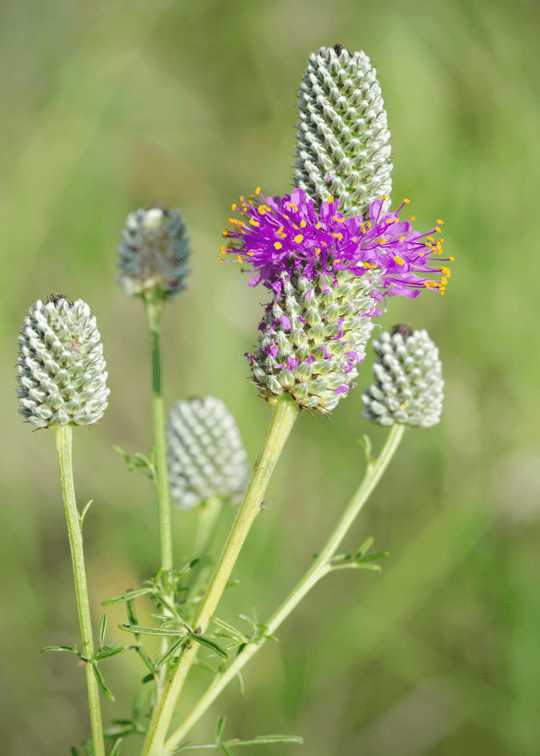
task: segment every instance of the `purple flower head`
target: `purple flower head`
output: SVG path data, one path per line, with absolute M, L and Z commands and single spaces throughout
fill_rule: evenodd
M 440 233 L 438 224 L 425 234 L 414 231 L 411 224 L 412 216 L 407 220 L 400 220 L 399 213 L 410 200 L 405 200 L 396 212 L 383 212 L 384 199 L 370 203 L 370 219 L 366 221 L 361 217 L 345 218 L 338 210 L 339 202 L 332 198 L 322 203 L 320 209 L 316 210 L 312 199 L 308 198 L 303 190 L 298 188 L 283 198 L 263 197 L 259 189 L 246 200 L 240 196 L 240 206 L 233 204 L 232 209 L 239 211 L 245 220 L 229 219 L 233 230 L 225 229 L 223 236 L 231 241 L 220 251 L 226 255 L 235 255 L 239 262 L 251 262 L 253 266 L 249 285 L 254 286 L 261 282 L 278 295 L 281 288 L 281 272 L 300 273 L 311 280 L 322 273 L 335 276 L 337 272 L 346 270 L 360 277 L 371 269 L 377 269 L 381 277 L 381 291 L 373 291 L 373 299 L 380 301 L 385 296 L 403 295 L 413 299 L 425 288 L 433 288 L 444 294 L 450 270 L 439 264 L 454 258 L 443 259 L 434 256 L 442 254 L 441 239 L 437 241 L 430 235 Z M 433 280 L 433 275 L 441 275 L 440 280 Z

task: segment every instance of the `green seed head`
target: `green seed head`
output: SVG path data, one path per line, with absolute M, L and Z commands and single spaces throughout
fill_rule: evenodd
M 337 271 L 334 275 L 317 275 L 311 280 L 302 275 L 282 273 L 283 291 L 267 308 L 262 324 L 263 330 L 255 354 L 250 356 L 254 380 L 260 392 L 267 400 L 286 392 L 290 393 L 301 407 L 328 414 L 347 393 L 358 373 L 356 365 L 365 359 L 365 348 L 373 327 L 370 317 L 374 307 L 372 294 L 377 285 L 377 275 L 369 272 L 359 277 L 347 271 Z
M 140 209 L 129 214 L 122 234 L 123 239 L 118 248 L 119 256 L 118 265 L 120 272 L 116 278 L 126 294 L 133 296 L 157 289 L 165 299 L 172 299 L 186 287 L 185 278 L 190 271 L 187 265 L 190 253 L 189 244 L 185 223 L 179 210 L 169 211 L 160 207 L 154 207 L 148 210 Z
M 303 190 L 318 203 L 332 196 L 340 200 L 340 211 L 347 217 L 365 215 L 371 202 L 390 197 L 392 163 L 386 112 L 375 70 L 364 52 L 350 53 L 339 44 L 333 48 L 320 48 L 317 54 L 312 54 L 301 85 L 295 168 L 295 185 Z
M 426 428 L 436 425 L 440 420 L 442 412 L 444 382 L 442 376 L 442 366 L 437 348 L 424 329 L 415 331 L 404 325 L 394 326 L 392 333 L 384 332 L 373 343 L 377 358 L 373 366 L 375 384 L 364 391 L 362 397 L 365 407 L 364 417 L 375 423 L 385 426 L 390 426 L 397 423 Z
M 19 334 L 18 379 L 19 413 L 37 428 L 70 425 L 89 425 L 99 421 L 107 406 L 107 398 L 110 392 L 106 385 L 107 374 L 100 334 L 87 304 L 80 299 L 74 303 L 63 295 L 52 294 L 44 304 L 40 299 L 30 309 Z
M 221 400 L 213 397 L 177 401 L 169 413 L 166 434 L 169 443 L 168 450 L 169 478 L 172 495 L 180 509 L 192 509 L 206 499 L 217 496 L 231 498 L 236 502 L 243 493 L 247 485 L 248 474 L 246 453 L 234 418 Z

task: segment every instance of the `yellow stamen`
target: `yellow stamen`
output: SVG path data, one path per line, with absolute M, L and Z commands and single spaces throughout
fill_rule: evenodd
M 262 205 L 258 207 L 258 212 L 262 215 L 264 215 L 266 211 L 266 209 L 264 205 Z
M 444 276 L 450 277 L 451 273 L 449 269 L 445 266 L 441 266 L 440 269 Z
M 441 233 L 441 229 L 437 226 L 436 225 L 435 230 L 436 232 Z
M 340 233 L 334 233 L 331 235 L 335 238 L 336 238 L 341 241 L 342 237 L 342 234 Z
M 300 227 L 305 228 L 307 224 L 305 220 L 302 220 L 300 223 Z
M 408 217 L 408 221 L 409 220 L 412 222 L 416 221 L 415 220 L 415 216 L 412 215 Z
M 275 242 L 274 245 L 275 249 L 278 250 L 282 248 L 282 244 L 279 242 Z
M 449 259 L 451 262 L 455 262 L 455 258 L 453 257 L 449 257 Z
M 443 276 L 441 279 L 441 284 L 442 282 L 443 286 L 446 286 L 447 282 L 448 284 L 447 278 Z
M 255 194 L 259 194 L 261 190 L 261 187 L 257 187 L 255 191 Z
M 295 242 L 297 243 L 301 243 L 303 240 L 303 236 L 299 234 L 294 239 Z
M 240 263 L 244 262 L 243 261 L 240 255 L 237 255 L 238 262 Z
M 437 224 L 444 225 L 444 222 L 442 220 L 438 219 L 436 220 Z
M 403 201 L 405 204 L 409 204 L 410 202 L 410 200 L 405 198 L 404 197 Z
M 250 224 L 254 226 L 258 226 L 261 224 L 253 219 L 250 219 Z
M 228 234 L 228 229 L 225 229 L 222 234 L 223 239 L 224 238 L 227 238 Z
M 384 193 L 382 196 L 383 201 L 386 201 L 387 197 Z
M 396 263 L 400 265 L 402 265 L 404 264 L 404 260 L 401 257 L 397 256 L 393 258 Z
M 315 255 L 317 256 L 321 253 L 321 249 L 319 247 L 317 250 L 316 248 Z
M 237 207 L 235 203 L 233 203 L 231 207 L 232 210 L 235 211 Z

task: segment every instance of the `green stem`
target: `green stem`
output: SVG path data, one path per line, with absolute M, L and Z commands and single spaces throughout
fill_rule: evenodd
M 198 522 L 194 550 L 193 554 L 194 558 L 199 558 L 204 555 L 206 549 L 210 544 L 222 507 L 222 502 L 221 497 L 211 497 L 201 503 L 197 508 Z
M 72 467 L 72 426 L 56 426 L 56 444 L 58 455 L 62 490 L 68 530 L 72 560 L 77 603 L 81 633 L 83 654 L 86 661 L 85 665 L 94 751 L 95 756 L 105 756 L 105 750 L 99 696 L 99 690 L 91 662 L 94 652 L 93 639 L 88 594 L 83 549 L 83 543 L 80 518 L 76 503 Z
M 326 574 L 331 570 L 331 560 L 343 539 L 384 472 L 400 443 L 406 426 L 402 425 L 394 425 L 377 460 L 369 464 L 363 480 L 357 491 L 351 500 L 325 546 L 310 568 L 278 609 L 266 623 L 266 636 L 272 635 L 313 586 Z M 207 710 L 221 692 L 266 642 L 264 637 L 259 642 L 248 644 L 225 671 L 217 677 L 189 714 L 166 742 L 162 754 L 168 756 L 183 739 L 191 728 Z
M 165 431 L 165 416 L 162 390 L 161 367 L 161 315 L 163 307 L 163 301 L 159 299 L 156 291 L 145 293 L 145 303 L 151 350 L 152 364 L 152 407 L 154 431 L 154 439 L 157 479 L 156 484 L 158 504 L 161 566 L 162 570 L 171 570 L 173 566 L 173 559 L 170 500 L 168 478 L 168 470 L 166 456 Z
M 264 494 L 274 469 L 299 412 L 298 408 L 290 395 L 284 394 L 275 401 L 274 412 L 262 450 L 257 462 L 243 503 L 238 512 L 209 586 L 201 603 L 193 624 L 200 634 L 205 632 L 227 583 L 239 553 L 251 526 L 260 510 Z M 165 739 L 184 681 L 197 653 L 199 644 L 194 643 L 186 647 L 169 679 L 167 686 L 154 711 L 143 750 L 143 756 L 160 756 Z

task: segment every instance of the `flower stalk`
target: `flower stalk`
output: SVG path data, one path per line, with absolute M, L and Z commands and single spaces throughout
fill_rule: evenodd
M 261 510 L 262 500 L 274 469 L 300 410 L 290 395 L 285 394 L 274 401 L 274 412 L 261 453 L 256 464 L 244 501 L 238 512 L 206 593 L 202 600 L 193 624 L 199 634 L 205 632 L 225 588 L 242 546 L 257 515 Z M 195 659 L 199 644 L 192 643 L 184 649 L 153 714 L 143 752 L 143 756 L 161 756 L 163 746 L 176 704 L 189 670 Z
M 345 536 L 385 471 L 400 443 L 406 426 L 397 423 L 391 429 L 384 446 L 377 460 L 370 462 L 363 480 L 347 507 L 326 544 L 310 568 L 282 604 L 265 624 L 266 629 L 265 637 L 256 642 L 247 644 L 243 650 L 223 673 L 217 676 L 206 692 L 180 725 L 168 739 L 162 752 L 163 756 L 169 756 L 184 738 L 191 728 L 207 710 L 225 687 L 235 678 L 243 667 L 263 646 L 267 637 L 272 635 L 314 585 L 332 570 L 331 561 Z
M 83 548 L 82 525 L 76 503 L 72 467 L 72 427 L 68 425 L 56 426 L 56 444 L 58 455 L 61 483 L 69 537 L 82 642 L 82 647 L 85 663 L 93 743 L 95 756 L 105 756 L 105 750 L 99 696 L 99 690 L 92 664 L 94 649 Z
M 165 415 L 162 389 L 161 352 L 161 317 L 164 301 L 157 290 L 145 292 L 144 299 L 150 341 L 152 372 L 152 412 L 153 416 L 156 476 L 156 485 L 158 505 L 161 566 L 162 570 L 171 570 L 173 566 L 173 555 L 171 521 L 171 513 L 166 453 L 165 430 Z

